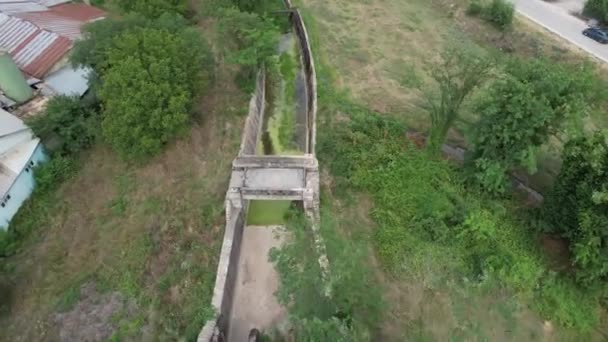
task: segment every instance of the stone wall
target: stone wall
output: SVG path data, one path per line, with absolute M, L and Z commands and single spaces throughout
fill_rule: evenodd
M 198 342 L 223 341 L 222 332 L 228 331 L 234 291 L 237 274 L 237 268 L 240 255 L 240 249 L 246 217 L 247 207 L 247 203 L 242 201 L 232 201 L 230 191 L 226 201 L 226 226 L 217 270 L 216 279 L 212 300 L 212 305 L 216 313 L 215 317 L 207 322 L 199 334 L 198 338 Z M 232 205 L 237 202 L 245 205 L 242 207 L 236 207 Z
M 306 87 L 308 102 L 308 107 L 307 130 L 308 132 L 306 153 L 315 155 L 316 139 L 316 127 L 317 105 L 317 83 L 316 72 L 309 36 L 300 11 L 292 6 L 291 0 L 284 0 L 286 7 L 291 10 L 290 16 L 294 32 L 298 38 L 301 49 L 301 61 L 304 68 L 306 79 Z
M 265 72 L 261 70 L 257 74 L 255 91 L 250 101 L 248 114 L 244 128 L 239 154 L 239 156 L 248 155 L 255 155 L 258 144 L 261 138 L 265 107 Z

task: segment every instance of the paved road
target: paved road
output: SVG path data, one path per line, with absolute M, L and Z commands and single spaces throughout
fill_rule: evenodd
M 608 45 L 602 45 L 582 35 L 582 32 L 587 26 L 585 22 L 569 14 L 562 8 L 552 5 L 541 0 L 512 0 L 515 4 L 518 12 L 523 15 L 542 26 L 574 44 L 598 58 L 608 63 Z

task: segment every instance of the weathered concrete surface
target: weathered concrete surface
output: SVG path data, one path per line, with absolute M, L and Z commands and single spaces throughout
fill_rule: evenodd
M 246 341 L 251 328 L 257 328 L 260 332 L 286 324 L 287 319 L 287 312 L 277 301 L 274 295 L 279 285 L 278 275 L 268 256 L 271 248 L 280 246 L 285 237 L 283 229 L 278 226 L 247 226 L 244 230 L 240 248 L 241 250 L 237 270 L 237 275 L 233 297 L 233 306 L 231 311 L 230 326 L 228 336 L 228 341 Z

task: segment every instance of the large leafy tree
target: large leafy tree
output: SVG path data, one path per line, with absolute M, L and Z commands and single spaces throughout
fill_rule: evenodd
M 578 278 L 585 283 L 590 283 L 608 277 L 608 145 L 605 134 L 596 133 L 592 136 L 576 139 L 566 144 L 564 151 L 563 165 L 552 191 L 547 198 L 543 207 L 545 219 L 550 222 L 556 231 L 562 234 L 570 240 L 575 262 L 578 267 L 577 272 Z
M 495 193 L 505 191 L 505 172 L 515 167 L 524 167 L 530 172 L 536 172 L 536 152 L 552 136 L 557 136 L 563 133 L 568 136 L 581 131 L 582 118 L 588 113 L 597 89 L 597 81 L 592 68 L 586 65 L 572 67 L 539 59 L 530 60 L 512 59 L 507 62 L 503 77 L 492 85 L 478 108 L 481 118 L 475 130 L 471 163 L 474 168 L 476 178 L 485 189 Z
M 130 32 L 126 32 L 116 38 L 107 54 L 107 62 L 108 68 L 103 71 L 99 96 L 103 104 L 103 114 L 102 129 L 104 137 L 120 154 L 128 158 L 141 159 L 156 153 L 172 137 L 184 131 L 187 126 L 190 108 L 194 98 L 204 84 L 203 74 L 209 63 L 208 50 L 196 31 L 185 30 L 179 33 L 174 33 L 164 29 L 150 28 L 142 28 Z
M 76 42 L 71 54 L 70 61 L 76 66 L 83 66 L 92 67 L 97 73 L 101 73 L 102 69 L 109 67 L 108 63 L 107 52 L 114 47 L 117 38 L 126 32 L 132 32 L 144 28 L 151 28 L 162 29 L 177 34 L 186 29 L 188 24 L 184 18 L 178 15 L 168 13 L 160 16 L 156 19 L 152 20 L 138 13 L 131 13 L 120 19 L 111 18 L 90 23 L 83 28 L 83 34 L 85 38 Z

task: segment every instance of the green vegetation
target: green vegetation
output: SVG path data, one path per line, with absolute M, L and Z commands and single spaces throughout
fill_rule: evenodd
M 604 23 L 608 22 L 608 1 L 604 0 L 587 0 L 584 7 L 583 14 L 590 17 L 594 18 Z
M 489 76 L 493 66 L 492 60 L 484 55 L 484 51 L 466 42 L 458 42 L 442 53 L 439 61 L 428 66 L 428 74 L 434 82 L 433 86 L 419 85 L 425 101 L 423 107 L 430 115 L 431 126 L 427 145 L 432 153 L 439 153 L 450 129 L 459 117 L 461 107 L 467 98 L 471 96 L 474 91 L 484 83 Z
M 28 123 L 36 135 L 46 142 L 46 147 L 52 151 L 62 154 L 70 154 L 79 152 L 92 146 L 99 131 L 100 118 L 98 112 L 89 104 L 77 97 L 61 96 L 56 96 L 49 101 L 44 115 L 38 116 Z
M 375 328 L 379 324 L 382 314 L 383 304 L 378 286 L 374 282 L 371 270 L 367 264 L 367 250 L 363 244 L 347 240 L 338 233 L 330 214 L 327 212 L 322 215 L 319 233 L 324 241 L 330 266 L 330 276 L 325 280 L 319 262 L 319 257 L 309 223 L 303 215 L 293 213 L 287 225 L 288 229 L 292 236 L 288 243 L 279 249 L 272 250 L 270 256 L 279 274 L 281 282 L 277 295 L 279 302 L 287 308 L 294 329 L 293 333 L 296 341 L 370 341 Z
M 76 44 L 71 63 L 92 67 L 96 71 L 93 86 L 103 107 L 101 127 L 104 139 L 122 156 L 129 159 L 142 160 L 158 153 L 168 141 L 187 130 L 193 101 L 209 84 L 213 70 L 213 62 L 209 48 L 196 29 L 189 28 L 186 21 L 178 16 L 165 14 L 154 20 L 146 19 L 140 14 L 132 14 L 121 20 L 107 20 L 92 24 L 86 28 L 86 39 Z
M 485 20 L 489 22 L 501 30 L 506 30 L 512 27 L 513 20 L 515 15 L 515 5 L 506 0 L 471 0 L 467 9 L 467 14 L 472 15 L 480 15 Z
M 567 143 L 564 150 L 564 161 L 554 187 L 545 204 L 544 213 L 545 219 L 552 224 L 553 230 L 565 236 L 573 246 L 572 251 L 577 268 L 576 273 L 578 280 L 587 285 L 594 285 L 605 280 L 608 275 L 608 216 L 608 145 L 605 134 L 597 133 L 592 136 L 579 138 Z
M 180 35 L 156 29 L 147 28 L 124 33 L 115 39 L 115 47 L 109 50 L 107 55 L 109 67 L 101 76 L 102 84 L 99 90 L 99 96 L 104 106 L 104 111 L 102 125 L 104 137 L 121 155 L 130 159 L 141 159 L 158 153 L 164 145 L 175 136 L 183 133 L 188 127 L 191 107 L 194 99 L 204 87 L 202 73 L 209 72 L 210 60 L 207 48 L 196 31 L 185 30 Z
M 594 68 L 588 65 L 573 67 L 540 59 L 527 60 L 516 58 L 507 61 L 504 66 L 504 75 L 497 81 L 492 84 L 477 108 L 482 117 L 475 127 L 473 142 L 472 163 L 475 169 L 475 178 L 484 189 L 492 193 L 504 193 L 507 187 L 507 179 L 505 173 L 516 168 L 524 168 L 533 175 L 537 170 L 537 152 L 551 137 L 566 139 L 581 133 L 583 119 L 597 103 L 598 81 Z
M 396 120 L 385 118 L 361 109 L 350 108 L 351 122 L 347 125 L 333 126 L 320 142 L 320 150 L 324 165 L 328 166 L 340 187 L 350 186 L 370 194 L 375 204 L 370 213 L 377 226 L 373 236 L 376 251 L 386 269 L 397 277 L 429 277 L 433 279 L 432 287 L 442 287 L 455 282 L 461 287 L 480 286 L 497 290 L 504 287 L 523 301 L 530 301 L 546 318 L 587 332 L 598 323 L 598 292 L 581 290 L 564 276 L 554 278 L 536 243 L 534 223 L 517 212 L 509 201 L 497 201 L 466 187 L 461 172 L 454 169 L 447 162 L 433 158 L 418 150 L 401 136 L 407 127 Z
M 139 13 L 148 18 L 157 18 L 167 13 L 172 13 L 184 16 L 188 13 L 188 2 L 185 0 L 117 0 L 116 3 L 120 9 L 126 12 L 134 12 Z

